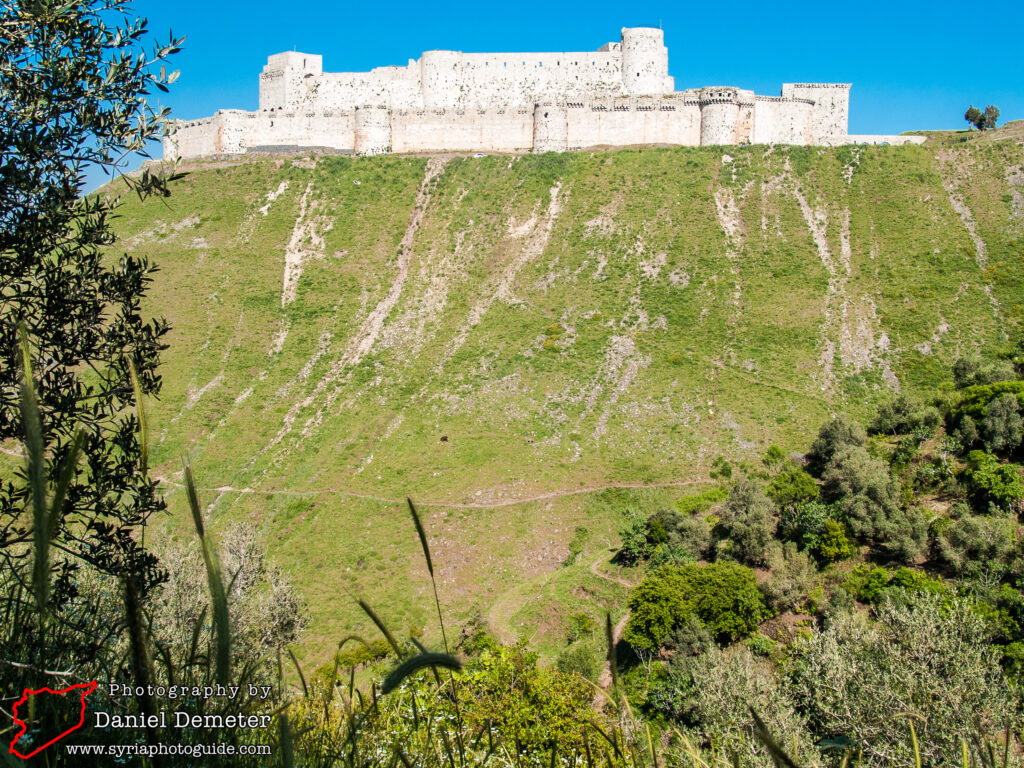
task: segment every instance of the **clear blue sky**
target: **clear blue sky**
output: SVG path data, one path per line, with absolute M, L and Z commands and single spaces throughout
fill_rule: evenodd
M 325 71 L 360 71 L 382 65 L 402 65 L 429 49 L 452 49 L 466 52 L 592 50 L 618 37 L 622 26 L 663 26 L 669 53 L 669 67 L 678 89 L 711 85 L 734 85 L 770 95 L 778 94 L 782 82 L 852 82 L 850 133 L 894 133 L 915 129 L 964 128 L 963 113 L 969 104 L 999 106 L 1002 121 L 1024 118 L 1024 6 L 1022 0 L 844 3 L 795 1 L 682 3 L 641 0 L 590 3 L 518 2 L 447 3 L 425 2 L 356 3 L 319 0 L 294 3 L 220 0 L 139 0 L 135 6 L 161 40 L 171 30 L 188 38 L 172 65 L 182 73 L 170 94 L 155 94 L 181 119 L 211 115 L 218 108 L 256 109 L 258 101 L 258 75 L 269 54 L 289 50 L 323 54 Z

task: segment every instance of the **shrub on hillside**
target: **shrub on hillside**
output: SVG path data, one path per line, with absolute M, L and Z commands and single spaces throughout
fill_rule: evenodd
M 994 508 L 1006 511 L 1015 510 L 1024 498 L 1024 483 L 1021 479 L 1020 466 L 1012 463 L 1001 463 L 995 456 L 976 449 L 967 455 L 967 467 L 964 474 L 972 493 L 975 508 L 980 512 L 987 512 Z
M 652 564 L 662 564 L 666 562 L 679 562 L 696 560 L 707 556 L 711 543 L 711 527 L 705 517 L 687 513 L 682 513 L 674 509 L 663 509 L 656 512 L 649 522 L 653 525 L 655 521 L 659 522 L 666 532 L 666 541 L 651 557 Z
M 718 551 L 740 562 L 756 565 L 764 563 L 769 545 L 773 540 L 776 528 L 775 507 L 758 483 L 748 478 L 743 478 L 735 484 L 722 511 L 717 533 L 720 540 Z
M 219 553 L 221 567 L 224 574 L 229 611 L 232 651 L 238 668 L 249 663 L 266 676 L 262 682 L 270 682 L 274 672 L 272 665 L 258 664 L 259 660 L 272 657 L 296 641 L 307 621 L 305 609 L 289 579 L 281 569 L 267 563 L 265 547 L 252 526 L 237 524 L 226 530 L 220 538 Z M 207 571 L 199 546 L 172 544 L 160 550 L 160 560 L 167 564 L 167 581 L 154 592 L 147 610 L 153 633 L 161 639 L 162 651 L 178 665 L 184 663 L 192 648 L 194 628 L 208 622 L 209 599 Z
M 666 674 L 653 683 L 648 698 L 649 707 L 664 717 L 697 732 L 691 735 L 697 743 L 710 743 L 737 763 L 747 766 L 773 766 L 770 756 L 755 736 L 751 706 L 755 709 L 775 739 L 798 757 L 799 764 L 814 764 L 806 758 L 816 754 L 804 718 L 798 713 L 785 680 L 778 677 L 770 662 L 755 657 L 745 648 L 739 647 L 726 652 L 714 648 L 698 657 L 671 664 Z
M 981 577 L 1000 577 L 1013 567 L 1017 557 L 1016 524 L 1012 519 L 1004 517 L 980 516 L 966 516 L 938 530 L 933 543 L 934 554 L 955 574 L 974 578 Z
M 566 636 L 567 642 L 571 644 L 577 641 L 594 635 L 597 629 L 597 622 L 593 619 L 591 615 L 583 611 L 579 611 L 570 615 Z
M 927 524 L 919 514 L 904 509 L 901 504 L 899 484 L 892 476 L 886 463 L 860 447 L 852 447 L 834 455 L 822 476 L 827 497 L 835 501 L 847 526 L 854 536 L 877 545 L 890 555 L 908 561 L 919 553 L 926 538 Z
M 778 533 L 780 539 L 794 542 L 802 549 L 817 550 L 828 521 L 836 519 L 839 512 L 836 506 L 816 500 L 797 505 L 784 507 L 780 510 Z
M 846 531 L 846 526 L 841 522 L 833 519 L 825 520 L 824 528 L 814 551 L 821 561 L 827 563 L 847 559 L 853 554 L 853 548 Z
M 625 519 L 623 527 L 619 531 L 621 545 L 616 558 L 624 564 L 631 565 L 646 559 L 651 553 L 652 547 L 648 539 L 648 532 L 647 521 L 637 509 L 630 509 L 625 512 Z
M 601 668 L 601 662 L 598 654 L 592 646 L 585 642 L 577 642 L 564 650 L 557 656 L 555 665 L 558 671 L 564 675 L 577 675 L 592 682 L 597 682 Z
M 980 425 L 980 431 L 987 449 L 991 452 L 1001 454 L 1010 454 L 1020 446 L 1023 426 L 1018 400 L 1014 394 L 1006 392 L 994 398 L 987 406 Z
M 843 417 L 838 417 L 827 422 L 820 428 L 818 436 L 812 444 L 807 456 L 809 469 L 812 474 L 819 475 L 824 471 L 835 455 L 849 448 L 866 446 L 866 434 L 864 430 L 858 423 Z
M 707 566 L 687 565 L 681 567 L 665 566 L 647 575 L 633 590 L 629 599 L 630 618 L 623 636 L 629 644 L 639 651 L 652 652 L 667 642 L 673 630 L 695 616 L 718 641 L 731 641 L 749 634 L 766 616 L 766 608 L 753 571 L 736 563 L 718 562 Z
M 782 468 L 772 479 L 767 486 L 766 493 L 780 508 L 791 507 L 806 503 L 817 499 L 820 494 L 819 488 L 813 477 L 802 468 L 793 463 Z
M 965 389 L 972 386 L 985 385 L 1011 380 L 1017 377 L 1012 362 L 1003 359 L 985 360 L 976 357 L 968 358 L 961 357 L 954 364 L 952 370 L 955 385 L 957 389 Z
M 814 732 L 823 735 L 844 734 L 862 745 L 865 766 L 914 764 L 914 755 L 907 737 L 906 714 L 913 716 L 923 763 L 934 765 L 959 761 L 962 739 L 970 739 L 978 726 L 998 734 L 1016 712 L 1015 697 L 999 669 L 1000 652 L 989 644 L 990 630 L 968 602 L 922 594 L 911 595 L 903 605 L 885 604 L 878 609 L 878 623 L 872 626 L 855 614 L 840 614 L 824 632 L 809 635 L 798 643 L 793 671 L 794 690 L 799 711 L 806 712 Z
M 907 433 L 920 429 L 929 431 L 933 431 L 941 422 L 941 415 L 936 407 L 924 406 L 901 393 L 878 407 L 875 417 L 868 426 L 868 432 L 872 434 L 886 434 L 893 435 Z
M 460 679 L 460 706 L 471 728 L 476 732 L 489 723 L 508 743 L 543 744 L 558 743 L 560 748 L 567 751 L 582 747 L 582 736 L 585 725 L 592 716 L 593 689 L 579 674 L 567 674 L 539 667 L 536 654 L 527 650 L 522 642 L 516 646 L 502 646 L 483 652 L 467 664 Z
M 795 543 L 787 542 L 781 545 L 776 542 L 772 547 L 767 561 L 772 577 L 761 586 L 768 605 L 774 612 L 781 612 L 797 608 L 814 585 L 817 577 L 817 570 L 807 551 L 799 551 Z

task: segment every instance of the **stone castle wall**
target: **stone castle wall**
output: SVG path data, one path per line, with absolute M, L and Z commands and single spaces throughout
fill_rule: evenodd
M 365 73 L 324 73 L 321 56 L 291 51 L 270 56 L 259 79 L 259 111 L 221 110 L 208 119 L 174 122 L 164 142 L 164 158 L 233 154 L 284 147 L 306 147 L 359 154 L 459 151 L 490 152 L 558 151 L 605 146 L 774 144 L 832 145 L 865 139 L 869 143 L 901 143 L 923 141 L 922 137 L 848 136 L 849 84 L 783 84 L 780 97 L 759 96 L 736 87 L 716 86 L 677 92 L 668 71 L 668 54 L 661 29 L 625 28 L 619 42 L 608 43 L 595 52 L 469 54 L 456 51 L 429 51 L 404 66 L 379 67 Z

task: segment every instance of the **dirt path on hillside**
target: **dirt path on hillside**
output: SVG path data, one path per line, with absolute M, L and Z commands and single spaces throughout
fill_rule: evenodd
M 610 575 L 602 572 L 599 569 L 600 564 L 606 560 L 603 555 L 590 565 L 590 571 L 596 576 L 603 579 L 614 582 L 632 589 L 635 584 L 619 577 Z
M 606 660 L 601 673 L 599 676 L 597 684 L 602 690 L 607 691 L 611 688 L 612 682 L 611 666 L 610 660 Z M 616 647 L 618 643 L 621 639 L 626 625 L 630 617 L 628 609 L 613 629 L 613 647 Z M 601 710 L 606 702 L 604 695 L 600 693 L 595 693 L 593 704 L 596 709 Z
M 599 570 L 599 566 L 605 559 L 603 555 L 590 565 L 589 570 L 597 577 L 632 589 L 635 584 L 619 577 L 610 575 Z M 611 687 L 612 679 L 610 661 L 606 659 L 598 679 L 598 686 L 603 690 L 607 691 Z M 612 635 L 613 647 L 617 646 L 622 637 L 626 625 L 630 617 L 628 609 L 614 627 Z M 604 697 L 598 693 L 594 699 L 594 706 L 599 709 L 604 705 Z
M 684 481 L 670 481 L 651 483 L 627 482 L 605 484 L 580 488 L 555 490 L 531 496 L 478 502 L 463 502 L 416 499 L 417 506 L 456 509 L 488 509 L 501 508 L 565 497 L 592 493 L 618 488 L 633 488 L 638 489 L 672 487 L 683 487 L 710 482 L 706 479 L 696 479 Z M 405 498 L 386 497 L 344 489 L 321 489 L 308 491 L 268 490 L 257 488 L 240 488 L 225 485 L 219 486 L 196 488 L 200 492 L 224 494 L 224 493 L 282 495 L 293 496 L 337 495 L 394 504 L 406 504 Z M 165 477 L 153 476 L 158 481 L 177 488 L 185 487 L 181 482 Z M 602 574 L 596 574 L 603 578 L 613 579 Z

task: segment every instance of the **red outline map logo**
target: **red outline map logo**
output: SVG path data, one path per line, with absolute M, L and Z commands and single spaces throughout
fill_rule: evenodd
M 85 720 L 85 697 L 96 689 L 97 681 L 77 684 L 64 689 L 56 690 L 45 687 L 38 689 L 25 689 L 23 695 L 13 706 L 13 716 L 15 724 L 20 724 L 21 728 L 15 736 L 10 745 L 9 752 L 23 759 L 28 759 L 49 746 L 81 727 Z M 28 754 L 22 754 L 16 750 L 15 745 L 27 730 L 27 723 L 19 718 L 17 713 L 18 707 L 28 701 L 29 696 L 46 692 L 57 695 L 70 693 L 75 690 L 81 690 L 81 706 L 79 722 L 75 725 L 34 750 Z

